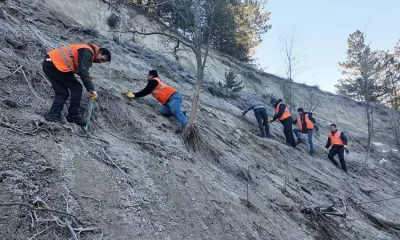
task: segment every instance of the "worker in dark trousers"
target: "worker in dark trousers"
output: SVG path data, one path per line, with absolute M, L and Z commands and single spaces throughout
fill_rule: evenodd
M 101 48 L 94 44 L 71 44 L 59 47 L 50 50 L 46 55 L 43 64 L 43 70 L 50 82 L 55 93 L 55 97 L 52 105 L 48 113 L 44 116 L 47 121 L 54 122 L 62 122 L 61 115 L 64 105 L 68 98 L 70 98 L 67 121 L 84 127 L 86 123 L 79 115 L 79 110 L 82 92 L 82 84 L 76 79 L 74 74 L 78 74 L 82 82 L 86 89 L 90 94 L 90 99 L 96 99 L 97 95 L 89 73 L 89 69 L 92 65 L 92 63 L 102 63 L 111 61 L 111 54 L 109 50 L 105 48 Z
M 248 107 L 243 113 L 242 115 L 245 116 L 245 115 L 248 111 L 253 110 L 258 123 L 261 134 L 260 136 L 263 138 L 268 137 L 266 138 L 270 138 L 270 135 L 268 121 L 268 117 L 266 109 L 266 107 L 263 103 L 257 102 Z
M 344 152 L 349 153 L 347 145 L 348 141 L 344 133 L 339 130 L 337 130 L 337 128 L 335 124 L 331 124 L 330 127 L 331 132 L 330 132 L 328 136 L 328 140 L 325 147 L 325 152 L 327 152 L 328 153 L 328 157 L 336 167 L 338 164 L 334 157 L 337 154 L 343 170 L 347 173 L 347 169 L 346 164 L 344 158 Z M 328 148 L 331 147 L 329 151 L 329 153 L 328 152 Z
M 298 124 L 298 128 L 293 129 L 293 131 L 297 138 L 297 144 L 303 143 L 303 142 L 300 136 L 300 133 L 306 133 L 308 137 L 308 140 L 310 148 L 310 155 L 313 155 L 314 151 L 313 138 L 313 133 L 314 129 L 318 129 L 316 124 L 316 120 L 313 118 L 312 113 L 308 112 L 304 112 L 304 108 L 298 108 L 298 114 L 297 119 L 293 121 L 293 124 Z
M 274 107 L 274 111 L 275 115 L 273 117 L 269 122 L 273 122 L 278 119 L 282 124 L 283 126 L 283 131 L 286 139 L 286 143 L 294 147 L 296 146 L 295 137 L 294 139 L 292 128 L 293 120 L 291 116 L 291 114 L 286 104 L 282 102 L 282 99 L 276 100 L 278 99 L 273 98 L 272 97 L 270 102 Z

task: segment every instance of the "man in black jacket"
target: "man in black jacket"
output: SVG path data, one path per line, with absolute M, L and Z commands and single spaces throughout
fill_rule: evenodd
M 260 136 L 263 138 L 268 137 L 269 139 L 270 135 L 268 121 L 268 117 L 266 109 L 266 107 L 263 103 L 257 102 L 249 106 L 242 114 L 244 116 L 248 111 L 253 110 L 258 123 L 261 134 Z
M 275 115 L 273 117 L 269 122 L 273 122 L 278 119 L 282 124 L 283 125 L 283 129 L 285 136 L 286 140 L 287 141 L 285 142 L 293 147 L 297 146 L 293 135 L 292 126 L 293 120 L 289 111 L 286 104 L 282 102 L 282 99 L 278 99 L 278 100 L 272 97 L 270 102 L 274 107 L 274 111 Z
M 339 156 L 339 160 L 344 171 L 347 172 L 347 169 L 346 164 L 344 158 L 344 152 L 348 153 L 348 146 L 347 148 L 348 141 L 344 133 L 337 129 L 336 125 L 331 123 L 330 128 L 331 131 L 328 136 L 328 140 L 325 147 L 325 152 L 328 152 L 328 148 L 331 147 L 328 154 L 328 157 L 336 167 L 338 164 L 334 158 L 336 154 Z

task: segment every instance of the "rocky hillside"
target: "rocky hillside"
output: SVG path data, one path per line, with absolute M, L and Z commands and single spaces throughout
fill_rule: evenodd
M 375 106 L 375 121 L 378 130 L 370 157 L 366 153 L 366 130 L 364 109 L 362 104 L 303 85 L 296 85 L 296 98 L 300 104 L 311 90 L 321 104 L 314 114 L 321 128 L 320 136 L 315 138 L 318 154 L 309 157 L 308 147 L 303 145 L 296 150 L 285 145 L 280 123 L 271 124 L 273 139 L 259 139 L 255 119 L 250 112 L 245 118 L 240 116 L 245 105 L 255 100 L 268 102 L 264 97 L 270 94 L 281 96 L 279 82 L 284 80 L 273 75 L 261 72 L 213 51 L 208 62 L 198 115 L 199 142 L 201 147 L 196 150 L 186 147 L 180 135 L 174 133 L 176 120 L 163 118 L 158 112 L 160 105 L 150 96 L 129 102 L 122 98 L 121 92 L 139 90 L 146 85 L 145 75 L 149 69 L 158 69 L 162 79 L 178 89 L 184 96 L 183 108 L 190 109 L 195 76 L 194 59 L 189 50 L 181 49 L 176 59 L 164 38 L 155 36 L 143 37 L 110 32 L 105 22 L 112 12 L 104 1 L 92 0 L 79 1 L 75 0 L 1 0 L 0 7 L 0 239 L 189 239 L 400 239 L 400 156 L 393 146 L 387 124 L 390 119 L 387 109 L 382 106 Z M 43 119 L 51 104 L 53 92 L 41 69 L 41 65 L 46 51 L 61 44 L 88 42 L 92 41 L 110 49 L 113 55 L 112 63 L 93 66 L 92 71 L 99 96 L 94 112 L 92 128 L 88 135 L 74 125 L 50 124 Z M 333 165 L 322 151 L 329 125 L 332 121 L 349 136 L 350 155 L 346 155 L 349 174 L 344 173 Z M 220 94 L 217 82 L 224 82 L 224 72 L 233 68 L 245 85 L 244 90 L 233 97 Z M 148 20 L 140 14 L 123 9 L 122 14 L 131 28 L 153 30 L 163 28 L 157 22 Z M 301 209 L 333 206 L 347 216 L 327 216 L 315 211 L 305 215 Z M 86 92 L 83 97 L 82 115 L 86 112 L 88 97 Z

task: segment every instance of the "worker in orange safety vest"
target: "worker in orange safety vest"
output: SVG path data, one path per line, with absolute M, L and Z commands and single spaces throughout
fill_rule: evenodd
M 300 136 L 300 133 L 306 133 L 308 136 L 308 140 L 310 148 L 310 155 L 313 155 L 314 151 L 313 136 L 313 131 L 318 129 L 316 124 L 316 120 L 313 117 L 311 112 L 304 112 L 304 108 L 298 108 L 298 114 L 297 119 L 293 121 L 293 124 L 298 124 L 298 128 L 293 129 L 293 131 L 297 138 L 297 144 L 303 143 L 303 142 Z
M 328 152 L 328 149 L 330 147 L 329 153 L 328 153 L 328 157 L 336 167 L 338 164 L 334 158 L 336 154 L 339 156 L 339 160 L 344 171 L 347 172 L 347 169 L 346 164 L 344 158 L 344 152 L 349 153 L 348 147 L 347 146 L 348 142 L 347 138 L 342 131 L 338 130 L 336 125 L 331 123 L 330 127 L 330 131 L 331 131 L 328 136 L 328 140 L 325 147 L 325 152 Z
M 296 147 L 296 143 L 293 135 L 292 126 L 293 120 L 290 112 L 286 104 L 282 102 L 282 99 L 278 99 L 272 98 L 271 99 L 270 103 L 274 106 L 274 111 L 275 115 L 273 117 L 269 122 L 275 122 L 273 121 L 278 120 L 282 123 L 283 127 L 283 131 L 286 139 L 286 143 L 292 146 L 292 147 Z
M 53 122 L 62 122 L 61 115 L 64 105 L 68 98 L 70 98 L 67 121 L 84 127 L 86 123 L 79 115 L 79 111 L 82 92 L 82 84 L 76 79 L 74 74 L 78 74 L 87 91 L 90 92 L 90 98 L 94 100 L 97 96 L 92 82 L 92 78 L 89 73 L 89 69 L 93 63 L 102 63 L 111 61 L 111 54 L 109 50 L 105 48 L 100 48 L 94 44 L 71 44 L 59 47 L 50 50 L 45 56 L 45 59 L 42 66 L 45 74 L 49 80 L 55 93 L 55 97 L 52 105 L 49 111 L 45 116 L 45 120 Z
M 143 97 L 150 94 L 162 104 L 160 111 L 161 115 L 168 117 L 173 116 L 179 121 L 180 126 L 174 133 L 181 133 L 187 124 L 187 118 L 185 112 L 181 110 L 181 105 L 183 97 L 176 89 L 168 85 L 160 79 L 156 70 L 150 70 L 147 77 L 148 82 L 146 87 L 142 90 L 136 93 L 127 92 L 125 95 L 126 97 L 131 99 Z

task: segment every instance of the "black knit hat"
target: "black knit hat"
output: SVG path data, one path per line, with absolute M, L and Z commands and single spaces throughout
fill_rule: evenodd
M 337 128 L 336 124 L 331 124 L 330 127 L 334 127 Z
M 148 74 L 154 77 L 158 77 L 158 74 L 156 70 L 150 70 Z
M 297 111 L 300 112 L 304 112 L 304 109 L 302 108 L 298 108 Z

